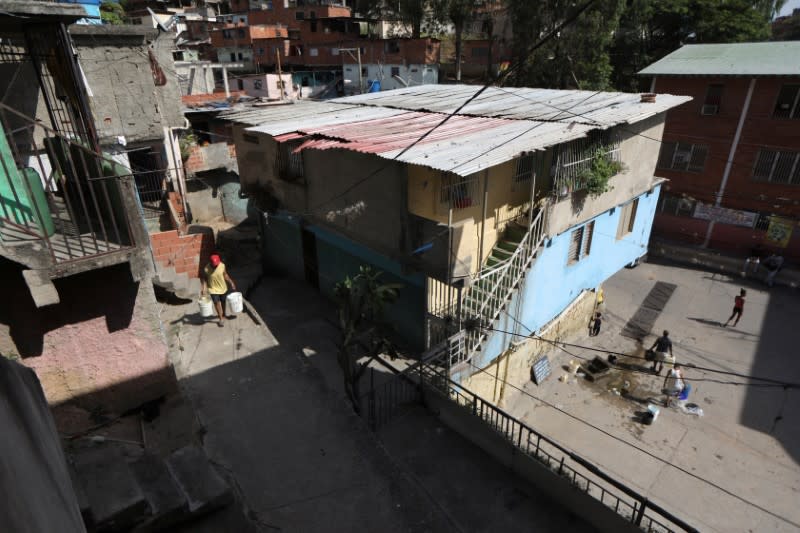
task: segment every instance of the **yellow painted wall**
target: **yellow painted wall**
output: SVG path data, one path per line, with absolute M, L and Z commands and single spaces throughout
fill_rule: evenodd
M 477 174 L 476 194 L 470 207 L 453 210 L 454 241 L 453 246 L 454 254 L 458 259 L 454 269 L 458 272 L 468 270 L 472 274 L 476 273 L 489 254 L 508 222 L 517 216 L 527 213 L 530 199 L 530 183 L 514 184 L 513 177 L 516 167 L 516 160 L 489 168 L 485 211 L 486 217 L 484 221 L 484 183 L 488 172 L 482 171 Z M 442 181 L 441 172 L 417 166 L 409 166 L 408 209 L 413 214 L 442 223 L 447 225 L 449 205 L 440 202 Z M 481 254 L 481 231 L 484 237 L 483 249 Z

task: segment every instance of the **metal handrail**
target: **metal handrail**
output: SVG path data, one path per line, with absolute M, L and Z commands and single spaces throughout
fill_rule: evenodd
M 544 233 L 546 210 L 542 209 L 530 223 L 528 229 L 511 257 L 501 265 L 480 275 L 477 279 L 462 295 L 462 303 L 461 308 L 463 314 L 477 316 L 479 320 L 491 323 L 497 318 L 520 281 L 525 274 L 526 270 L 532 259 L 546 237 Z M 466 353 L 452 361 L 451 364 L 469 360 L 488 334 L 483 328 L 478 328 L 470 333 Z M 469 303 L 477 301 L 481 303 L 477 308 Z M 487 283 L 491 286 L 487 288 L 482 287 Z
M 555 473 L 568 479 L 577 487 L 626 519 L 648 532 L 672 532 L 677 531 L 698 532 L 695 528 L 631 488 L 607 474 L 594 464 L 547 437 L 481 397 L 451 380 L 445 373 L 423 363 L 419 368 L 419 374 L 424 384 L 439 392 L 462 407 L 468 408 L 472 415 L 481 419 L 519 451 L 546 466 Z

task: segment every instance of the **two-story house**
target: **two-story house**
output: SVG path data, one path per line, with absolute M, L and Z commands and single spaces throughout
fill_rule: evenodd
M 536 333 L 561 314 L 578 297 L 645 254 L 662 180 L 654 174 L 666 110 L 688 101 L 688 97 L 514 88 L 490 88 L 452 116 L 476 91 L 477 87 L 431 85 L 319 102 L 305 102 L 228 114 L 227 119 L 239 122 L 234 131 L 243 190 L 267 197 L 274 209 L 264 216 L 264 250 L 266 267 L 303 279 L 329 295 L 336 283 L 365 263 L 385 272 L 385 281 L 403 284 L 399 300 L 387 310 L 387 318 L 410 346 L 423 349 L 462 329 L 466 342 L 448 362 L 452 376 L 463 383 L 520 339 L 505 332 Z
M 86 16 L 80 6 L 48 2 L 0 2 L 0 89 L 5 96 L 0 105 L 0 263 L 8 305 L 0 309 L 0 353 L 18 359 L 35 370 L 52 407 L 64 407 L 73 421 L 94 412 L 119 413 L 174 390 L 175 382 L 159 320 L 151 280 L 154 268 L 147 230 L 143 220 L 134 172 L 103 152 L 87 85 L 66 26 Z
M 800 42 L 765 42 L 756 43 L 686 45 L 641 71 L 639 75 L 652 77 L 651 91 L 693 96 L 692 101 L 668 112 L 658 167 L 659 175 L 669 179 L 656 214 L 654 234 L 664 239 L 746 255 L 761 248 L 761 253 L 773 251 L 795 260 L 800 259 L 800 64 Z

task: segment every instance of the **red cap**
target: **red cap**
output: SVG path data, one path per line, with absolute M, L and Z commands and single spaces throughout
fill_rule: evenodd
M 221 263 L 221 259 L 219 255 L 217 254 L 212 254 L 210 257 L 210 261 L 211 265 L 215 267 L 219 265 Z

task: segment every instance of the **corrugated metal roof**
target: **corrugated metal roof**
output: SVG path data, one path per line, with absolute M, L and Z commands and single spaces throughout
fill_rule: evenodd
M 540 150 L 584 136 L 593 129 L 639 121 L 690 100 L 690 98 L 659 94 L 656 103 L 641 103 L 639 94 L 529 89 L 489 89 L 464 109 L 400 156 L 402 151 L 433 128 L 478 90 L 476 86 L 452 85 L 428 85 L 321 102 L 306 101 L 292 105 L 274 106 L 223 114 L 223 118 L 247 124 L 259 124 L 247 130 L 275 136 L 309 137 L 300 149 L 344 149 L 375 154 L 381 157 L 450 172 L 465 176 L 513 159 L 524 152 Z
M 784 75 L 800 76 L 800 41 L 779 41 L 774 42 L 686 45 L 647 67 L 637 74 L 644 76 L 649 75 Z
M 574 123 L 567 127 L 560 123 L 514 120 L 483 117 L 454 116 L 397 159 L 402 162 L 424 166 L 465 176 L 515 158 L 522 152 L 537 150 L 586 135 L 594 127 Z M 394 112 L 391 116 L 356 120 L 335 124 L 325 124 L 325 114 L 265 124 L 247 130 L 269 134 L 281 140 L 296 138 L 298 133 L 310 138 L 299 149 L 313 148 L 322 150 L 336 148 L 374 154 L 386 159 L 394 159 L 408 146 L 446 118 L 445 114 L 416 112 L 378 108 L 359 108 L 348 113 L 370 109 Z
M 523 88 L 506 88 L 490 87 L 458 113 L 466 115 L 527 120 L 554 121 L 570 123 L 577 122 L 605 128 L 624 123 L 635 123 L 688 101 L 690 97 L 659 94 L 654 103 L 642 103 L 639 94 L 629 93 Z M 453 113 L 479 89 L 475 86 L 465 85 L 423 85 L 376 93 L 371 93 L 336 99 L 332 102 L 351 104 L 391 107 L 419 111 L 428 111 L 444 113 Z

